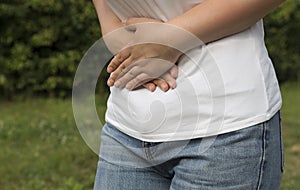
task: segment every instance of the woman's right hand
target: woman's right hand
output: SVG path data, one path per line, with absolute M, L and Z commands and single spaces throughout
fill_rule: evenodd
M 160 77 L 144 84 L 142 86 L 152 92 L 156 90 L 156 87 L 158 87 L 163 91 L 165 92 L 176 87 L 176 81 L 178 74 L 178 68 L 175 64 L 172 68 Z M 160 23 L 163 21 L 153 19 L 151 18 L 130 18 L 123 21 L 122 20 L 123 26 L 127 29 L 125 30 L 134 31 L 134 24 L 149 22 L 150 23 L 156 22 Z M 108 68 L 108 72 L 110 73 L 115 72 L 114 75 L 118 75 L 121 70 L 119 61 L 118 57 L 119 55 L 117 54 L 115 59 L 111 62 Z M 108 86 L 113 86 L 115 81 L 114 80 L 110 78 L 111 79 L 107 81 Z M 114 64 L 114 67 L 109 67 Z
M 158 87 L 163 91 L 165 92 L 169 90 L 170 89 L 174 89 L 176 86 L 176 80 L 178 76 L 178 67 L 175 63 L 175 65 L 168 70 L 168 71 L 158 78 L 151 81 L 147 82 L 144 84 L 142 86 L 152 92 L 153 92 L 157 89 L 155 88 Z M 115 60 L 119 60 L 118 59 L 114 59 L 114 67 L 112 69 L 111 66 L 108 70 L 109 73 L 112 73 L 111 77 L 108 79 L 107 84 L 109 86 L 114 86 L 114 84 L 118 76 L 122 71 L 124 69 L 122 64 L 116 62 Z

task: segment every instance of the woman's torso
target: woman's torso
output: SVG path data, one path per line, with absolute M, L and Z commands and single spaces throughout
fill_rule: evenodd
M 153 93 L 143 89 L 133 91 L 123 90 L 112 87 L 107 106 L 106 121 L 112 124 L 122 131 L 141 140 L 152 141 L 163 141 L 180 140 L 215 135 L 236 130 L 265 121 L 270 118 L 281 108 L 281 98 L 275 73 L 265 46 L 262 22 L 261 20 L 247 30 L 209 44 L 191 50 L 178 62 L 179 72 L 176 89 L 163 92 L 158 89 Z M 182 14 L 202 1 L 198 0 L 108 0 L 108 4 L 120 19 L 125 19 L 129 17 L 149 17 L 166 21 Z

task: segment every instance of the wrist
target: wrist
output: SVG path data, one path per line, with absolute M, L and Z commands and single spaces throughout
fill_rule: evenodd
M 183 53 L 187 52 L 189 50 L 200 46 L 204 44 L 198 37 L 180 27 L 171 24 L 165 23 L 142 23 L 136 25 L 136 30 L 134 42 L 133 44 L 146 43 L 150 43 L 164 45 L 170 48 L 166 48 L 167 53 L 173 54 L 179 57 Z

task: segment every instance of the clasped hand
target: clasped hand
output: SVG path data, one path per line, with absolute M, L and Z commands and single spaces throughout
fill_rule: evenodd
M 127 45 L 127 47 L 119 51 L 111 61 L 108 66 L 107 71 L 112 74 L 107 81 L 108 86 L 114 86 L 118 88 L 125 88 L 129 90 L 132 90 L 142 86 L 151 91 L 155 90 L 156 86 L 160 87 L 163 91 L 167 91 L 170 88 L 176 88 L 176 79 L 178 74 L 178 70 L 176 63 L 182 53 L 175 49 L 162 44 L 150 43 L 146 43 L 144 36 L 149 38 L 149 34 L 154 34 L 150 31 L 144 31 L 138 28 L 135 28 L 133 24 L 149 22 L 157 22 L 159 21 L 147 18 L 129 18 L 124 24 L 128 26 L 128 30 L 132 30 L 135 36 L 134 41 Z M 154 38 L 158 36 L 150 36 Z

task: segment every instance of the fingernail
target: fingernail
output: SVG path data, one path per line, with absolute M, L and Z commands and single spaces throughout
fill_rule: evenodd
M 107 86 L 112 86 L 114 82 L 112 79 L 108 79 L 107 84 L 109 85 Z
M 164 90 L 165 92 L 167 90 L 168 86 L 164 84 L 163 83 L 162 87 Z
M 127 84 L 126 87 L 126 89 L 131 90 L 132 90 L 133 86 L 131 84 Z
M 176 85 L 177 84 L 172 84 L 171 87 L 173 89 L 175 89 Z
M 126 25 L 127 21 L 127 19 L 125 19 L 121 21 L 123 25 Z
M 153 85 L 150 86 L 150 91 L 153 92 L 155 91 L 155 86 Z
M 121 86 L 121 82 L 120 81 L 116 81 L 114 84 L 115 87 L 120 87 Z

